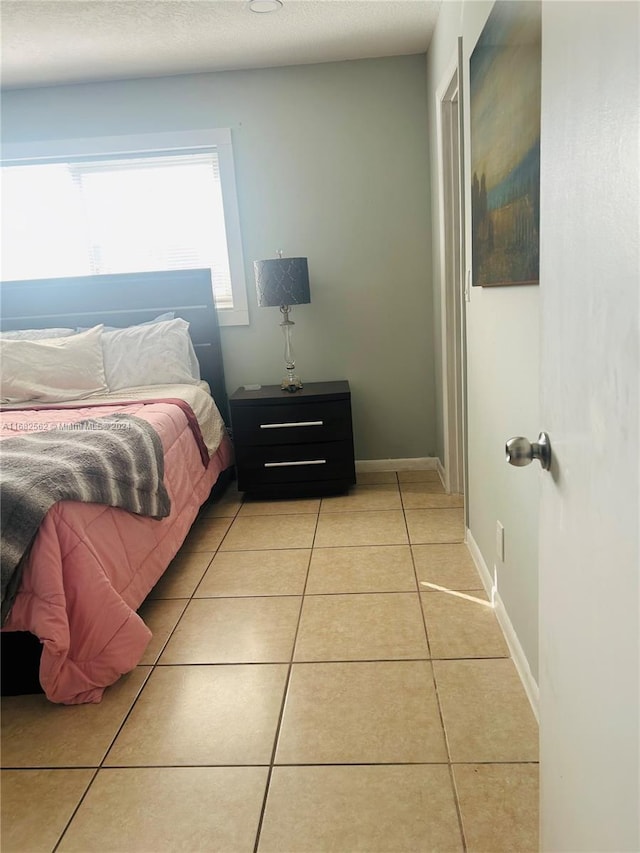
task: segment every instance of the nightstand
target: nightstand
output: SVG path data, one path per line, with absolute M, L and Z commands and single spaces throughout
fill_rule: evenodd
M 284 391 L 277 385 L 263 386 L 256 390 L 238 389 L 229 400 L 239 490 L 257 497 L 299 497 L 328 495 L 346 491 L 355 481 L 355 472 L 350 394 L 348 381 L 306 383 L 304 388 L 294 393 Z

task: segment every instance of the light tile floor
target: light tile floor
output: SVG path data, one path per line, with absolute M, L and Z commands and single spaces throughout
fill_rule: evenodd
M 464 543 L 462 499 L 445 495 L 435 472 L 363 474 L 348 495 L 318 500 L 247 502 L 231 487 L 218 503 L 205 507 L 181 551 L 140 611 L 155 634 L 141 665 L 108 690 L 100 706 L 52 706 L 41 695 L 2 699 L 2 852 L 74 851 L 115 853 L 185 851 L 304 853 L 318 851 L 377 853 L 455 851 L 526 853 L 538 849 L 537 726 L 495 617 Z

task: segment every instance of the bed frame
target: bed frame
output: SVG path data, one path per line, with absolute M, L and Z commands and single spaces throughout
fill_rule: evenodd
M 0 286 L 0 330 L 5 331 L 23 328 L 88 327 L 100 324 L 122 327 L 151 320 L 164 312 L 172 311 L 190 323 L 190 332 L 201 369 L 201 376 L 209 385 L 214 399 L 227 425 L 230 421 L 218 322 L 213 293 L 210 269 L 193 270 L 150 272 L 2 282 Z
M 4 331 L 28 328 L 87 327 L 99 324 L 122 327 L 151 320 L 163 313 L 171 311 L 191 323 L 189 329 L 200 366 L 201 376 L 209 385 L 213 397 L 225 423 L 229 426 L 229 411 L 217 315 L 213 293 L 210 269 L 150 272 L 2 282 L 0 286 L 0 328 Z M 0 635 L 2 695 L 11 695 L 42 692 L 38 677 L 41 646 L 37 638 L 26 632 L 5 632 Z M 210 500 L 223 491 L 233 476 L 233 469 L 228 469 L 214 486 Z

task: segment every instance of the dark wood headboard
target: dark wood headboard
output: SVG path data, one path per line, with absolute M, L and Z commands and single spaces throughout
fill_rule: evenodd
M 4 331 L 23 328 L 84 327 L 100 324 L 122 327 L 148 321 L 168 310 L 190 322 L 190 333 L 200 365 L 201 376 L 209 385 L 214 399 L 225 421 L 230 422 L 218 323 L 213 294 L 210 269 L 97 275 L 77 277 L 0 282 L 0 328 Z

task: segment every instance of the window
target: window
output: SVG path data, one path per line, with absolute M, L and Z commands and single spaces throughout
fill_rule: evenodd
M 213 131 L 190 134 L 165 134 L 121 139 L 60 141 L 55 146 L 39 144 L 35 148 L 46 148 L 47 154 L 21 148 L 18 156 L 4 148 L 2 179 L 2 278 L 6 280 L 203 267 L 211 268 L 214 292 L 221 325 L 248 323 L 246 296 L 229 131 Z

